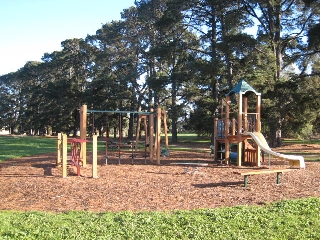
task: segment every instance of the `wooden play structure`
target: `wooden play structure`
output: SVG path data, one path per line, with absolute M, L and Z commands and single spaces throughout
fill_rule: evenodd
M 87 151 L 86 147 L 87 139 L 87 113 L 107 113 L 107 120 L 108 122 L 108 114 L 138 114 L 138 120 L 135 140 L 124 142 L 122 138 L 122 128 L 121 117 L 119 117 L 119 140 L 110 142 L 108 136 L 109 127 L 107 122 L 106 127 L 106 150 L 105 152 L 106 164 L 108 163 L 109 149 L 115 147 L 118 152 L 119 165 L 120 163 L 120 159 L 123 153 L 128 152 L 124 149 L 130 148 L 130 153 L 133 160 L 133 154 L 139 151 L 139 143 L 141 143 L 140 137 L 141 129 L 141 124 L 143 124 L 144 130 L 144 157 L 148 156 L 149 160 L 152 162 L 156 161 L 157 164 L 160 164 L 160 158 L 162 154 L 162 150 L 164 149 L 168 151 L 168 142 L 166 112 L 159 107 L 157 111 L 145 112 L 119 111 L 104 110 L 88 110 L 86 104 L 80 107 L 80 139 L 67 139 L 66 134 L 59 134 L 58 137 L 57 165 L 62 165 L 63 169 L 63 177 L 67 177 L 67 156 L 68 142 L 71 146 L 71 164 L 77 167 L 77 175 L 80 176 L 80 166 L 86 167 Z M 97 177 L 97 136 L 93 135 L 92 141 L 93 147 L 92 160 L 93 158 L 92 171 L 92 177 Z M 165 148 L 161 149 L 161 134 L 162 126 L 165 139 Z
M 221 104 L 221 118 L 215 118 L 214 125 L 214 154 L 215 160 L 225 161 L 228 165 L 232 160 L 236 162 L 237 166 L 241 166 L 243 164 L 248 163 L 252 165 L 260 166 L 260 149 L 258 145 L 254 147 L 247 141 L 250 136 L 242 134 L 247 131 L 261 132 L 260 117 L 261 93 L 256 92 L 246 81 L 242 80 L 226 95 L 226 99 Z M 237 118 L 230 119 L 230 115 L 231 99 L 237 102 Z M 255 112 L 249 112 L 248 103 L 248 98 L 253 94 L 255 97 Z M 230 158 L 230 152 L 233 152 L 233 158 Z M 230 151 L 231 146 L 234 148 Z
M 77 170 L 77 176 L 80 176 L 80 168 L 86 166 L 86 161 L 83 161 L 83 156 L 81 152 L 86 145 L 87 141 L 86 139 L 72 138 L 68 138 L 67 134 L 58 133 L 57 144 L 57 156 L 56 165 L 62 167 L 62 176 L 63 178 L 67 177 L 67 172 L 68 160 L 69 160 L 71 166 L 75 166 Z M 93 136 L 92 141 L 93 148 L 92 165 L 92 177 L 97 179 L 97 152 L 96 154 L 97 148 L 97 136 Z M 68 149 L 72 150 L 71 151 L 71 155 L 68 159 Z M 69 143 L 70 149 L 68 146 Z
M 234 161 L 238 167 L 244 164 L 248 165 L 261 166 L 261 154 L 262 152 L 269 155 L 269 162 L 270 160 L 270 155 L 289 161 L 290 166 L 296 166 L 301 168 L 305 168 L 304 158 L 302 156 L 286 155 L 274 152 L 268 145 L 268 144 L 261 132 L 261 93 L 259 93 L 248 84 L 245 80 L 241 80 L 226 96 L 226 98 L 221 103 L 221 118 L 215 118 L 214 125 L 214 157 L 216 161 L 223 161 L 227 164 Z M 232 105 L 237 105 L 236 110 L 231 112 Z M 231 118 L 231 113 L 236 114 L 235 118 Z M 238 104 L 231 104 L 234 102 Z

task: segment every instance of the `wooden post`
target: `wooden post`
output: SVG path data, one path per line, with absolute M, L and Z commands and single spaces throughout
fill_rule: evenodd
M 243 127 L 244 131 L 248 131 L 249 130 L 248 127 L 248 99 L 245 95 L 243 98 L 243 104 L 244 124 L 243 122 L 244 126 Z
M 226 105 L 225 120 L 225 137 L 227 137 L 228 136 L 230 131 L 229 128 L 230 124 L 229 126 L 230 120 L 230 105 L 229 107 L 230 100 L 230 96 L 227 96 L 226 99 Z
M 259 94 L 257 95 L 256 96 L 256 128 L 256 132 L 261 132 L 261 95 Z M 256 157 L 256 165 L 260 167 L 261 165 L 261 149 L 258 144 L 257 146 Z
M 162 112 L 161 108 L 158 108 L 157 111 L 157 120 L 156 137 L 156 145 L 155 143 L 156 158 L 157 164 L 160 164 L 160 154 L 161 148 L 160 150 L 161 133 L 161 118 Z
M 237 130 L 236 127 L 236 119 L 233 118 L 232 121 L 232 135 L 235 135 Z
M 141 120 L 143 116 L 139 115 L 138 120 L 136 132 L 136 141 L 135 148 L 137 152 L 139 141 L 140 135 L 140 131 L 141 125 L 140 127 L 141 123 Z
M 92 138 L 92 178 L 98 178 L 97 171 L 97 135 L 93 135 Z
M 165 138 L 165 143 L 167 150 L 168 148 L 168 133 L 167 124 L 166 115 L 166 111 L 162 111 L 163 117 L 164 128 Z
M 147 120 L 147 116 L 145 115 L 139 115 L 137 126 L 136 136 L 135 151 L 138 151 L 139 149 L 139 140 L 141 136 L 140 137 L 141 126 L 142 121 L 144 125 L 145 139 L 145 144 L 147 144 L 148 140 L 148 133 Z
M 67 146 L 68 148 L 67 143 L 67 136 L 66 134 L 62 134 L 62 177 L 65 178 L 67 177 Z
M 154 114 L 150 114 L 149 117 L 149 157 L 152 162 L 153 162 L 154 154 L 154 148 L 155 150 L 154 141 Z M 151 112 L 153 112 L 153 109 L 151 109 Z
M 56 166 L 60 166 L 61 168 L 61 164 L 62 160 L 61 161 L 62 155 L 62 134 L 60 133 L 58 133 L 57 140 L 57 153 Z
M 80 139 L 85 140 L 86 140 L 87 126 L 87 105 L 82 105 L 80 109 Z M 80 159 L 82 159 L 83 167 L 86 167 L 86 142 L 81 142 L 81 148 L 80 155 Z
M 230 154 L 229 149 L 229 137 L 228 139 L 229 131 L 229 115 L 230 109 L 229 104 L 230 98 L 228 95 L 226 98 L 226 104 L 225 121 L 224 127 L 225 143 L 225 163 L 228 164 L 229 164 L 229 158 Z
M 147 116 L 144 116 L 144 120 L 143 118 L 144 122 L 144 126 L 145 136 L 145 146 L 144 146 L 146 149 L 146 145 L 148 142 L 148 133 L 147 120 Z
M 238 144 L 237 155 L 237 165 L 240 166 L 241 166 L 242 158 L 242 109 L 243 105 L 242 104 L 242 93 L 240 92 L 238 96 L 238 123 L 237 140 Z
M 215 118 L 214 121 L 214 144 L 213 142 L 214 146 L 214 158 L 215 162 L 217 160 L 218 148 L 218 139 L 217 141 L 218 133 L 218 118 Z
M 257 114 L 256 117 L 257 115 L 256 120 L 256 132 L 261 132 L 261 94 L 257 94 L 259 95 L 256 95 L 256 112 Z

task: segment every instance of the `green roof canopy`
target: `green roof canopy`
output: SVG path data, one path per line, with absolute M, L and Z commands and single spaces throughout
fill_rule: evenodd
M 230 96 L 234 94 L 237 94 L 242 93 L 246 95 L 247 95 L 247 93 L 253 92 L 254 94 L 259 95 L 261 94 L 259 93 L 253 88 L 244 80 L 243 79 L 238 82 L 238 83 L 230 92 L 226 94 L 226 96 Z

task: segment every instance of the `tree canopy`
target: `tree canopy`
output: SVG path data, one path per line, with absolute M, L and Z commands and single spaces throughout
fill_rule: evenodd
M 0 76 L 1 91 L 0 124 L 2 128 L 8 128 L 13 132 L 24 132 L 30 134 L 51 134 L 57 132 L 71 132 L 76 133 L 79 128 L 79 108 L 83 103 L 94 109 L 109 110 L 149 111 L 160 106 L 168 111 L 169 123 L 173 142 L 178 142 L 178 130 L 193 130 L 200 134 L 211 135 L 213 130 L 213 118 L 219 115 L 219 103 L 228 91 L 241 79 L 245 79 L 258 91 L 262 93 L 262 126 L 267 135 L 275 138 L 275 132 L 281 130 L 284 136 L 309 137 L 318 133 L 319 119 L 320 70 L 319 51 L 320 47 L 319 26 L 320 7 L 318 0 L 241 0 L 233 1 L 211 0 L 135 0 L 135 6 L 123 10 L 121 20 L 104 23 L 93 35 L 89 35 L 82 39 L 67 39 L 61 43 L 62 50 L 43 54 L 42 62 L 28 62 L 17 71 Z M 95 131 L 103 132 L 105 127 L 105 115 L 90 116 L 95 122 Z M 136 116 L 132 113 L 128 118 L 129 127 L 128 134 L 133 134 L 133 121 Z M 117 127 L 116 118 L 109 123 Z

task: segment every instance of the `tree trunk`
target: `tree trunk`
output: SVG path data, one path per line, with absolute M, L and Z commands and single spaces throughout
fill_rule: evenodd
M 130 113 L 129 122 L 128 137 L 129 140 L 133 139 L 134 127 L 134 114 L 132 113 Z
M 282 145 L 282 141 L 281 136 L 282 132 L 281 129 L 282 124 L 282 120 L 279 118 L 274 121 L 274 124 L 270 124 L 270 138 L 269 143 L 270 147 L 281 147 Z
M 176 86 L 176 81 L 174 78 L 172 81 L 172 88 L 171 92 L 172 96 L 171 97 L 172 101 L 171 105 L 172 113 L 172 136 L 171 143 L 175 144 L 176 143 L 178 142 L 177 129 L 177 122 L 178 118 L 177 114 L 178 114 L 176 110 L 177 106 L 176 105 L 176 97 L 177 93 Z

